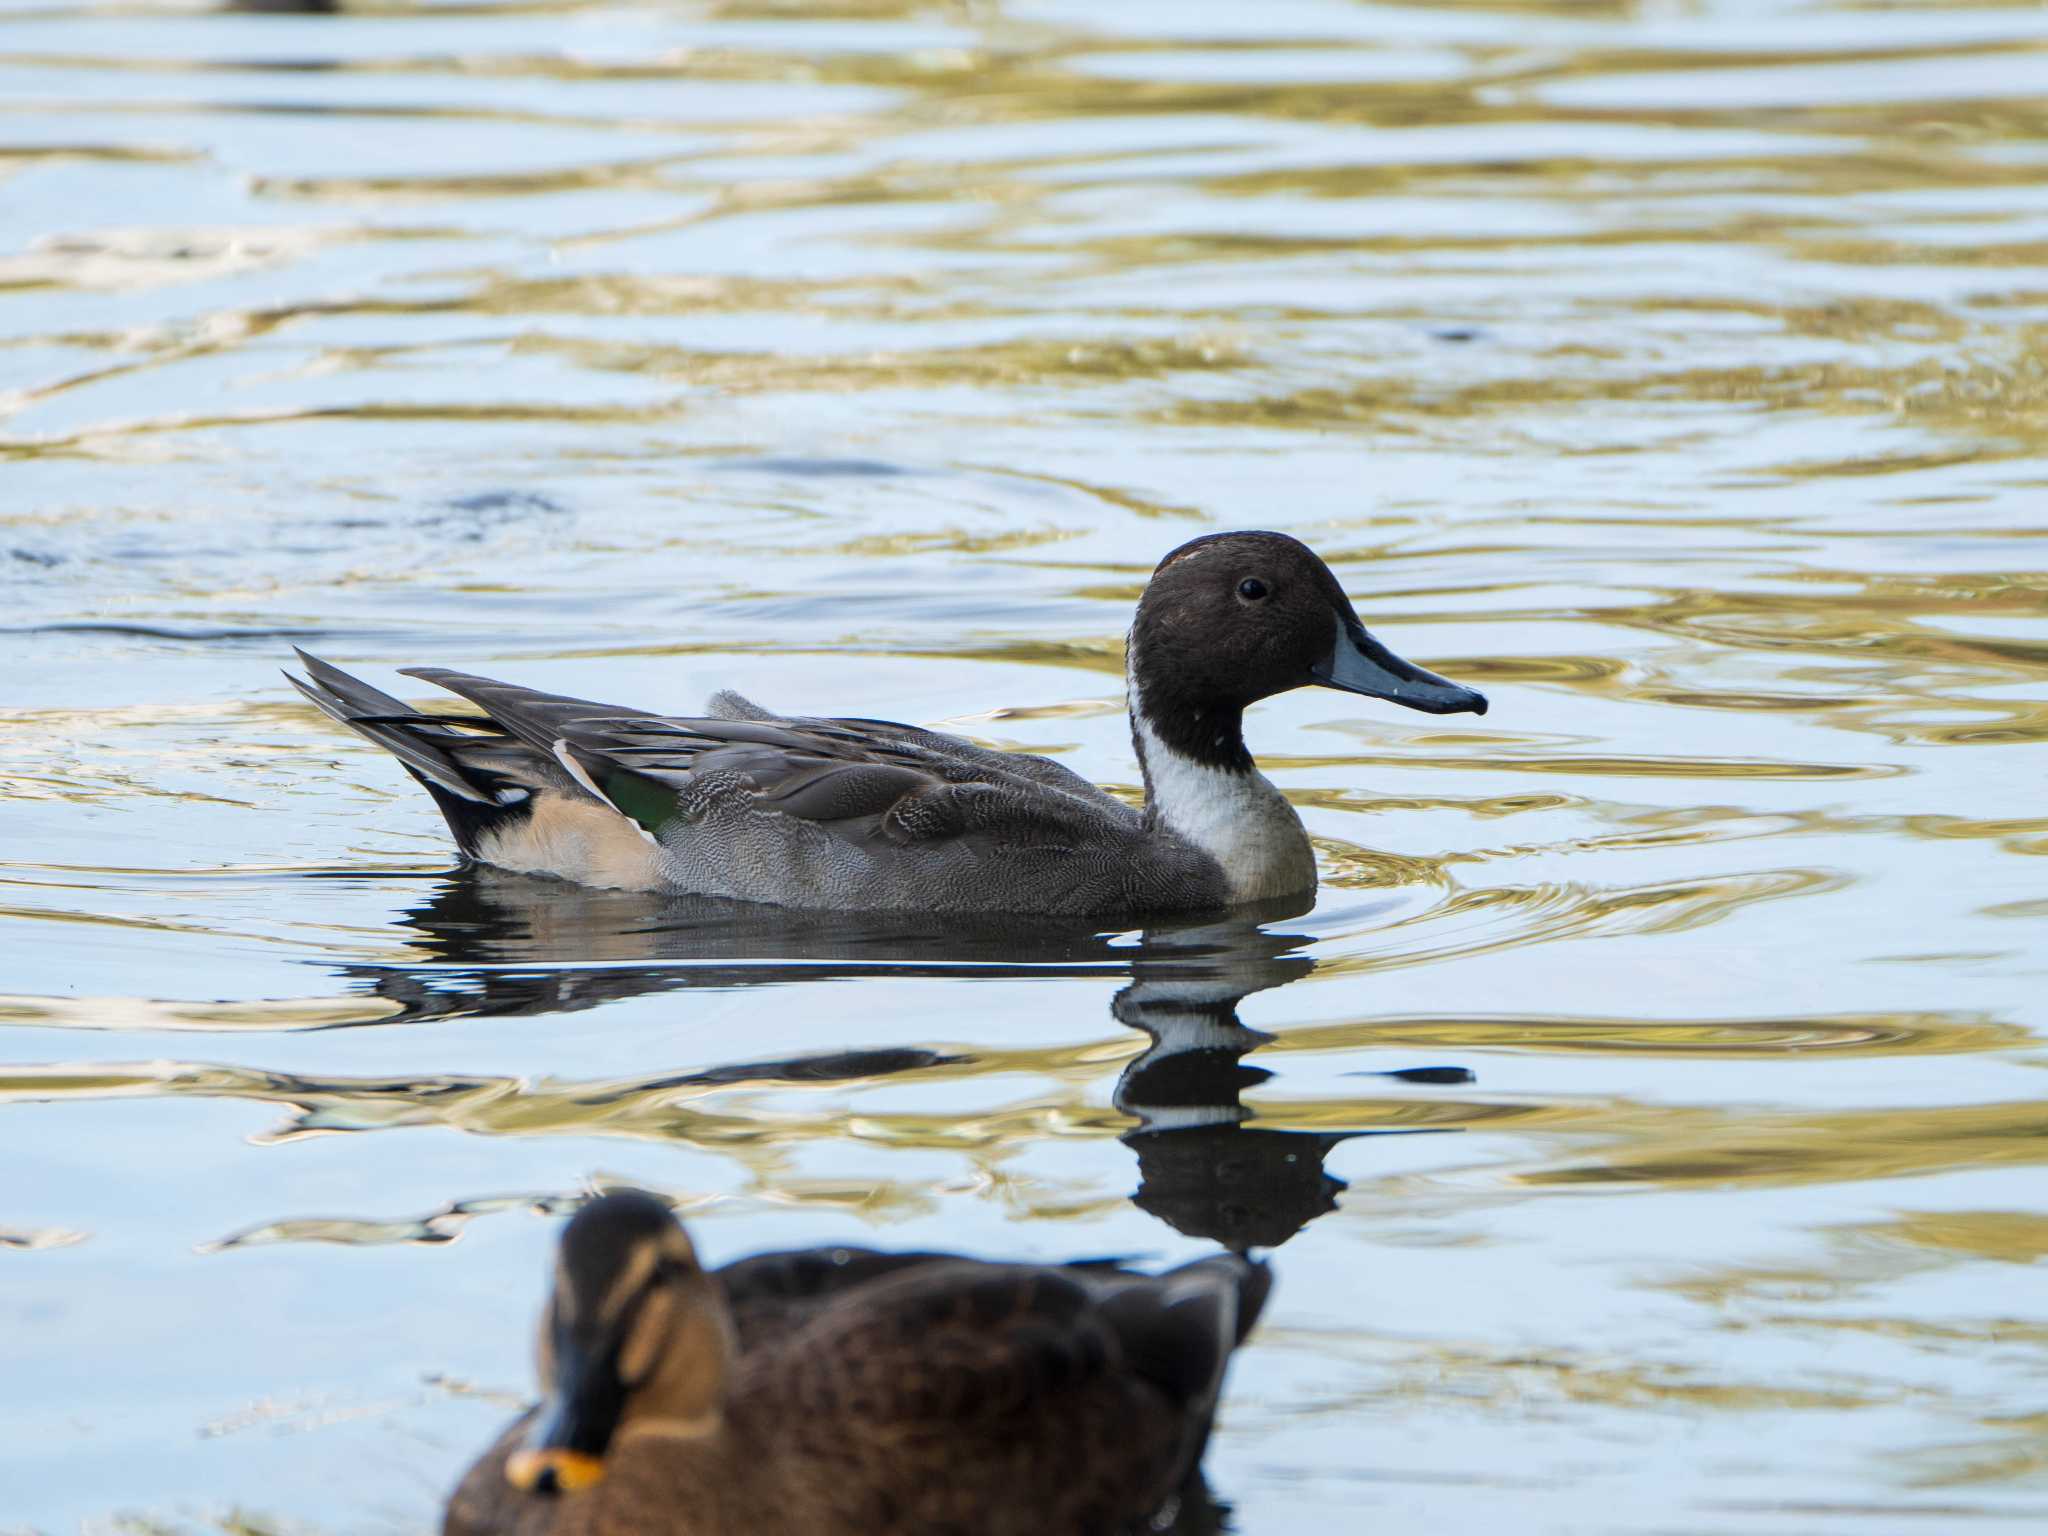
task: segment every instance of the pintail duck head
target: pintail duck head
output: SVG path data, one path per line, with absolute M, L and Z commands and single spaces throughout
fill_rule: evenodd
M 722 1294 L 699 1265 L 692 1244 L 665 1204 L 640 1191 L 617 1191 L 590 1201 L 567 1224 L 562 1233 L 551 1294 L 540 1332 L 539 1360 L 544 1396 L 523 1446 L 506 1461 L 506 1477 L 517 1489 L 538 1494 L 576 1493 L 603 1480 L 607 1456 L 620 1436 L 636 1432 L 698 1437 L 720 1427 L 728 1367 L 734 1352 L 732 1324 Z
M 1397 657 L 1366 630 L 1335 576 L 1317 555 L 1297 539 L 1269 531 L 1205 535 L 1180 546 L 1160 561 L 1141 599 L 1130 635 L 1127 661 L 1133 733 L 1147 782 L 1149 815 L 1218 859 L 1237 902 L 1314 888 L 1314 860 L 1304 830 L 1278 791 L 1257 772 L 1242 736 L 1242 710 L 1259 700 L 1309 685 L 1339 689 L 1431 713 L 1486 712 L 1486 697 Z
M 1203 536 L 1180 546 L 1161 561 L 1142 597 L 1131 634 L 1131 678 L 1146 719 L 1166 746 L 1179 755 L 1219 767 L 1250 768 L 1237 723 L 1243 709 L 1254 702 L 1307 685 L 1331 687 L 1431 713 L 1486 712 L 1486 697 L 1398 657 L 1367 632 L 1335 576 L 1313 551 L 1291 536 L 1270 532 L 1234 532 Z

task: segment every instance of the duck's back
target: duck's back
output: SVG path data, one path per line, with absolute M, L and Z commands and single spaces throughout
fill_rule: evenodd
M 418 675 L 481 705 L 492 724 L 573 776 L 574 785 L 551 785 L 552 799 L 477 840 L 479 857 L 521 868 L 521 834 L 580 788 L 644 833 L 648 883 L 698 894 L 824 910 L 1080 914 L 1203 909 L 1223 904 L 1227 885 L 1216 861 L 1058 763 L 1032 754 L 995 751 L 940 732 L 868 718 L 785 718 L 730 693 L 718 694 L 702 717 L 659 717 L 545 694 L 464 674 L 418 668 Z
M 935 732 L 921 742 L 888 741 L 886 749 L 895 762 L 823 767 L 806 752 L 713 754 L 690 777 L 688 819 L 659 833 L 667 881 L 679 889 L 820 910 L 1073 915 L 1200 910 L 1222 904 L 1226 894 L 1221 868 L 1194 847 L 1147 828 L 1141 813 L 1077 779 L 1070 786 L 1032 769 L 1067 771 L 1041 757 L 986 752 Z M 875 722 L 802 721 L 791 725 L 806 732 L 857 730 L 861 739 L 852 750 L 880 754 Z
M 757 1511 L 773 1507 L 780 1524 L 754 1527 L 765 1536 L 951 1536 L 1115 1536 L 1141 1528 L 1171 1499 L 1199 1454 L 1206 1409 L 1146 1374 L 1105 1305 L 1100 1282 L 1081 1272 L 1032 1266 L 1003 1267 L 961 1261 L 916 1269 L 876 1282 L 849 1302 L 744 1360 L 731 1403 L 732 1443 L 762 1452 L 760 1482 L 775 1492 L 755 1502 Z

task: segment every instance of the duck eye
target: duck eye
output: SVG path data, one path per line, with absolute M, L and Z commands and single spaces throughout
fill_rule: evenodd
M 1237 592 L 1240 597 L 1248 601 L 1258 601 L 1267 597 L 1268 589 L 1265 583 L 1256 577 L 1247 577 L 1238 584 Z

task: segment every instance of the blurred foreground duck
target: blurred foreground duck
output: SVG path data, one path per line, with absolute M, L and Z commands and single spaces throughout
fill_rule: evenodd
M 1486 712 L 1485 697 L 1394 656 L 1365 630 L 1333 573 L 1305 544 L 1275 532 L 1238 532 L 1198 537 L 1165 557 L 1144 590 L 1128 640 L 1127 681 L 1133 736 L 1148 792 L 1142 810 L 1128 805 L 1048 758 L 986 749 L 942 733 L 872 719 L 785 718 L 726 691 L 713 696 L 704 717 L 672 717 L 549 694 L 439 668 L 407 669 L 479 706 L 481 717 L 427 715 L 300 651 L 310 677 L 290 679 L 321 710 L 390 751 L 434 796 L 465 856 L 489 864 L 603 887 L 666 890 L 821 910 L 1118 914 L 1207 910 L 1312 893 L 1317 882 L 1313 850 L 1296 812 L 1256 767 L 1241 734 L 1247 705 L 1305 685 L 1328 686 L 1433 713 Z
M 940 1254 L 886 1254 L 839 1249 L 765 1255 L 707 1274 L 668 1208 L 648 1194 L 623 1190 L 591 1201 L 565 1226 L 540 1334 L 541 1405 L 512 1424 L 460 1482 L 445 1517 L 444 1536 L 933 1536 L 1109 1536 L 1166 1529 L 1184 1492 L 1193 1491 L 1229 1356 L 1256 1320 L 1271 1282 L 1266 1266 L 1226 1253 L 1153 1277 L 1112 1265 L 1001 1265 Z

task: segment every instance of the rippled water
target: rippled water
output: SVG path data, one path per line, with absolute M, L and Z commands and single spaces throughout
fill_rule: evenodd
M 2048 1518 L 2048 1111 L 2041 952 L 2048 844 L 2048 20 L 2032 5 L 1051 3 L 364 4 L 336 17 L 10 2 L 0 14 L 0 885 L 0 1502 L 0 1530 L 425 1532 L 448 1483 L 522 1393 L 552 1204 L 614 1178 L 681 1195 L 711 1256 L 832 1239 L 1062 1257 L 1276 1243 L 1277 1301 L 1239 1368 L 1210 1471 L 1243 1531 L 1806 1533 L 2021 1528 Z M 1493 696 L 1489 717 L 1438 722 L 1319 692 L 1262 706 L 1251 737 L 1318 837 L 1326 883 L 1314 911 L 1253 926 L 928 935 L 453 874 L 439 818 L 389 759 L 316 718 L 276 675 L 297 642 L 387 682 L 395 665 L 438 663 L 679 711 L 726 684 L 782 707 L 938 722 L 1130 785 L 1119 637 L 1150 564 L 1194 531 L 1284 527 L 1322 548 L 1389 643 Z

